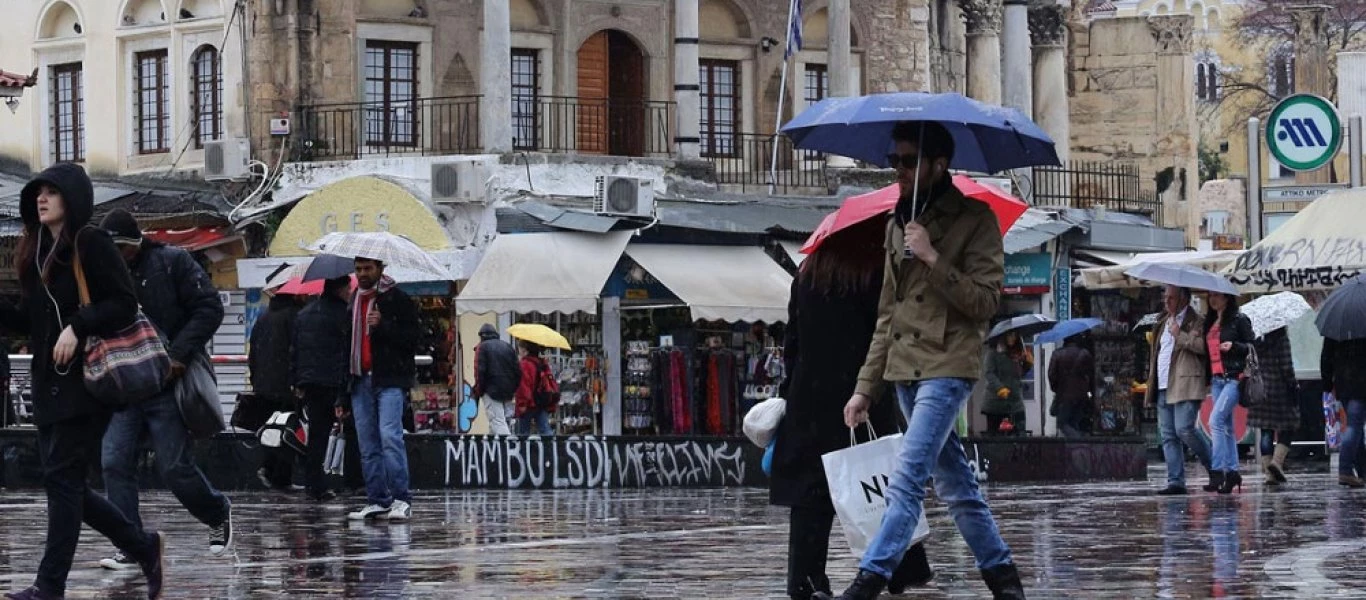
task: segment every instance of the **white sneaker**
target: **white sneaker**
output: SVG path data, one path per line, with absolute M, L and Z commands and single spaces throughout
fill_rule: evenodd
M 405 521 L 409 519 L 411 515 L 411 505 L 407 502 L 399 500 L 394 500 L 388 513 L 387 518 L 392 521 Z
M 357 511 L 349 513 L 348 518 L 351 520 L 362 521 L 372 519 L 387 519 L 391 510 L 375 504 L 371 504 Z
M 113 557 L 103 559 L 99 562 L 100 566 L 106 569 L 116 571 L 125 571 L 137 568 L 139 567 L 138 563 L 120 551 L 116 553 Z

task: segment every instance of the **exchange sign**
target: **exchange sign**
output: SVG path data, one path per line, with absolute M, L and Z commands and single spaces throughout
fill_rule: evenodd
M 1321 97 L 1310 94 L 1296 94 L 1283 99 L 1273 110 L 1267 123 L 1265 135 L 1270 153 L 1285 168 L 1296 171 L 1310 171 L 1318 169 L 1332 161 L 1339 151 L 1342 141 L 1341 123 L 1336 109 L 1332 103 Z

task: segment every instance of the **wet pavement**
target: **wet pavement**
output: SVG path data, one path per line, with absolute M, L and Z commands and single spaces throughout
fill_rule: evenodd
M 207 554 L 207 528 L 193 521 L 164 491 L 144 494 L 145 521 L 169 533 L 168 598 L 782 598 L 787 530 L 784 511 L 766 505 L 766 491 L 757 489 L 649 490 L 481 491 L 426 492 L 416 498 L 410 524 L 347 524 L 344 519 L 349 503 L 310 504 L 299 496 L 271 493 L 235 493 L 236 555 L 214 559 Z M 1275 492 L 1250 481 L 1239 494 L 1159 498 L 1150 493 L 1162 484 L 1160 470 L 1153 468 L 1148 482 L 1060 485 L 997 485 L 989 488 L 990 501 L 1034 598 L 1366 598 L 1366 490 L 1341 489 L 1327 473 L 1293 475 L 1289 487 Z M 30 583 L 40 555 L 44 510 L 40 493 L 0 491 L 0 588 L 18 589 Z M 931 587 L 905 596 L 920 598 L 982 598 L 985 592 L 966 548 L 939 501 L 931 499 L 929 555 L 938 573 Z M 70 580 L 69 598 L 145 598 L 140 576 L 101 571 L 95 563 L 112 551 L 106 542 L 87 529 Z M 857 565 L 837 534 L 829 574 L 841 585 L 851 578 Z

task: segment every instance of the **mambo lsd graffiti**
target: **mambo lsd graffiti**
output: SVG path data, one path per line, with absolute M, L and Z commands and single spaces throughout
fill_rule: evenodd
M 467 437 L 447 440 L 445 444 L 445 483 L 451 487 L 554 488 L 736 486 L 760 482 L 762 474 L 748 472 L 757 468 L 758 460 L 747 460 L 747 446 L 738 442 L 719 440 L 653 441 L 588 437 L 559 438 Z

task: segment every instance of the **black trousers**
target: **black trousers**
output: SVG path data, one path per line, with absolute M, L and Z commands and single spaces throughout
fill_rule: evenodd
M 835 515 L 832 510 L 798 507 L 791 507 L 787 580 L 787 594 L 794 600 L 808 600 L 816 591 L 831 592 L 830 581 L 826 573 L 830 536 Z M 906 582 L 918 582 L 928 580 L 932 573 L 922 542 L 908 549 L 893 578 Z
M 98 454 L 108 422 L 106 416 L 93 416 L 72 419 L 38 427 L 39 446 L 43 470 L 43 482 L 47 498 L 48 521 L 45 553 L 40 563 L 35 585 L 49 595 L 64 596 L 67 577 L 70 571 L 83 523 L 106 537 L 118 548 L 139 562 L 149 560 L 156 551 L 153 538 L 130 520 L 108 500 L 91 489 L 86 478 L 91 468 L 99 464 Z
M 306 485 L 308 493 L 315 498 L 328 491 L 327 477 L 323 469 L 328 442 L 335 422 L 335 403 L 339 392 L 338 388 L 318 386 L 305 386 L 303 404 L 308 420 L 308 441 L 304 472 Z

